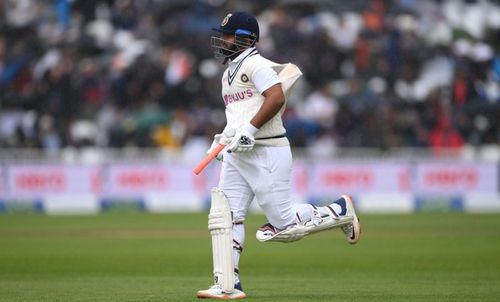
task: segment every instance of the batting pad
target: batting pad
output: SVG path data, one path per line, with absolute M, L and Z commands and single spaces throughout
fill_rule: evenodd
M 213 267 L 214 279 L 214 283 L 220 285 L 225 292 L 232 292 L 234 289 L 234 263 L 232 253 L 232 242 L 233 238 L 232 233 L 232 217 L 228 201 L 223 192 L 218 188 L 213 188 L 211 192 L 211 206 L 208 218 L 208 228 L 212 237 Z
M 277 233 L 273 236 L 267 239 L 261 240 L 258 238 L 261 242 L 275 241 L 280 242 L 290 242 L 297 241 L 308 235 L 322 231 L 340 227 L 350 223 L 354 220 L 352 216 L 346 216 L 336 217 L 326 216 L 320 221 L 316 221 L 310 220 L 303 224 L 299 224 L 295 225 Z

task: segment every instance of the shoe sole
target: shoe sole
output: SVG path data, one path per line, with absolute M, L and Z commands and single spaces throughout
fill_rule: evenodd
M 347 238 L 348 243 L 352 244 L 356 244 L 359 240 L 361 235 L 361 226 L 360 221 L 356 214 L 354 206 L 354 201 L 351 196 L 345 195 L 341 196 L 346 200 L 347 213 L 353 215 L 353 220 L 352 225 L 353 223 L 352 233 L 349 237 L 348 235 Z
M 232 296 L 230 295 L 225 294 L 223 295 L 213 295 L 206 293 L 198 293 L 197 296 L 197 298 L 202 299 L 210 299 L 227 300 L 242 299 L 246 298 L 246 295 L 244 293 L 237 295 Z

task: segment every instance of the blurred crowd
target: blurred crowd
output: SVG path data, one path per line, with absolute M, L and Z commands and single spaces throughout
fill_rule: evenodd
M 366 147 L 384 149 L 407 147 L 423 147 L 433 149 L 496 145 L 500 140 L 500 5 L 494 1 L 445 1 L 415 0 L 327 1 L 125 0 L 0 0 L 0 148 L 38 148 L 56 151 L 66 147 L 149 147 L 186 148 L 192 144 L 208 144 L 215 133 L 220 132 L 225 124 L 224 107 L 220 93 L 220 79 L 224 66 L 213 58 L 210 43 L 211 31 L 229 11 L 248 10 L 258 17 L 261 29 L 259 48 L 266 57 L 278 62 L 295 62 L 305 74 L 288 102 L 284 120 L 292 146 L 309 148 L 319 155 L 327 155 L 342 147 Z

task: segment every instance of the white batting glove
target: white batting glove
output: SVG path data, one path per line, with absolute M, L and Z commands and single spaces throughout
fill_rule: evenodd
M 232 140 L 227 147 L 228 152 L 246 152 L 252 150 L 255 144 L 255 140 L 254 135 L 259 130 L 249 123 L 236 131 L 236 135 L 232 138 Z
M 231 142 L 233 135 L 234 137 L 235 130 L 233 129 L 229 129 L 231 130 L 218 134 L 214 135 L 214 139 L 212 143 L 210 148 L 208 149 L 207 154 L 209 154 L 220 144 L 227 145 Z M 220 161 L 223 160 L 223 155 L 224 151 L 223 149 L 216 157 L 216 159 Z

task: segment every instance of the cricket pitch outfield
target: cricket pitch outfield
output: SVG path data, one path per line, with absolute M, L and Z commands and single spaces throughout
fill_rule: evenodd
M 500 296 L 500 214 L 422 213 L 410 215 L 361 215 L 363 233 L 360 242 L 354 246 L 347 244 L 341 230 L 313 235 L 295 243 L 259 243 L 254 236 L 256 227 L 265 222 L 263 215 L 249 215 L 246 225 L 247 238 L 240 266 L 243 285 L 249 301 L 455 301 L 497 301 Z M 37 214 L 0 214 L 0 301 L 107 301 L 152 301 L 196 301 L 195 294 L 197 290 L 206 288 L 211 282 L 211 246 L 207 223 L 207 213 L 187 214 L 109 213 L 92 216 L 48 216 Z

